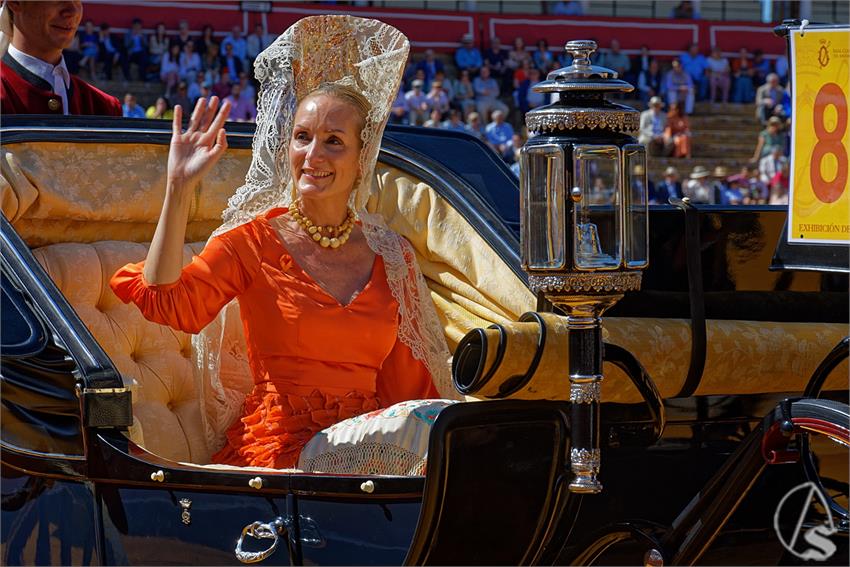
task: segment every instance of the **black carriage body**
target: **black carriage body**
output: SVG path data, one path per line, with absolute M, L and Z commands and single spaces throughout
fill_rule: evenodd
M 262 490 L 248 486 L 256 472 L 212 469 L 164 460 L 131 443 L 124 433 L 127 404 L 117 370 L 4 217 L 2 236 L 2 537 L 0 560 L 7 565 L 44 564 L 237 564 L 233 546 L 245 525 L 281 518 L 287 529 L 277 550 L 262 564 L 476 564 L 561 563 L 575 559 L 602 534 L 638 533 L 606 559 L 636 562 L 629 546 L 672 522 L 785 393 L 697 396 L 665 400 L 668 424 L 660 440 L 644 404 L 602 404 L 603 494 L 580 497 L 568 494 L 568 419 L 562 402 L 503 401 L 459 404 L 442 413 L 432 433 L 428 477 L 370 477 L 291 473 L 263 474 Z M 772 274 L 766 264 L 786 217 L 782 207 L 737 208 L 699 207 L 696 218 L 702 243 L 695 253 L 683 211 L 669 206 L 651 207 L 651 262 L 641 292 L 629 295 L 613 311 L 617 316 L 689 317 L 698 291 L 707 317 L 757 320 L 847 322 L 847 277 L 806 273 L 818 281 L 819 292 L 792 291 L 797 273 Z M 392 126 L 386 132 L 380 160 L 421 178 L 452 204 L 521 279 L 518 250 L 519 219 L 517 182 L 493 153 L 468 135 Z M 803 480 L 799 467 L 772 467 L 742 492 L 743 502 L 702 558 L 706 563 L 763 564 L 779 561 L 783 553 L 770 521 L 778 496 Z M 134 120 L 3 118 L 3 146 L 37 140 L 167 144 L 169 126 Z M 250 145 L 250 129 L 236 125 L 230 130 L 230 147 Z M 700 286 L 695 286 L 685 258 L 694 252 L 701 261 Z M 761 266 L 742 274 L 740 254 Z M 362 487 L 369 479 L 375 483 L 370 493 Z M 708 507 L 730 506 L 722 498 Z

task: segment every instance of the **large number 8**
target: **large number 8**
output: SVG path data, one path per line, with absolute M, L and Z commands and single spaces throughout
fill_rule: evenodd
M 817 141 L 814 147 L 810 163 L 810 178 L 813 191 L 816 197 L 824 203 L 832 203 L 839 199 L 847 187 L 848 175 L 848 152 L 842 141 L 848 125 L 848 105 L 846 95 L 840 86 L 835 83 L 826 83 L 819 91 L 815 99 L 813 114 L 814 129 Z M 824 179 L 822 171 L 822 160 L 828 154 L 833 154 L 837 161 L 837 169 L 835 177 L 830 182 Z M 824 125 L 825 111 L 829 105 L 835 106 L 837 114 L 837 123 L 835 129 L 829 132 Z

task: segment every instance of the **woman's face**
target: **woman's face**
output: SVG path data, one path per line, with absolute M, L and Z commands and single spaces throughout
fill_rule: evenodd
M 362 128 L 362 119 L 357 111 L 351 104 L 331 95 L 323 94 L 307 98 L 300 105 L 295 114 L 293 132 L 289 148 L 290 167 L 294 184 L 299 194 L 307 199 L 337 199 L 347 202 L 359 173 L 359 157 L 361 145 L 360 133 Z

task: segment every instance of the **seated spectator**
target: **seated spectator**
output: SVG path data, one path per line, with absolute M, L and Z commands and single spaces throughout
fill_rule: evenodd
M 767 77 L 766 82 L 756 90 L 755 100 L 756 106 L 756 116 L 764 125 L 774 115 L 777 109 L 782 110 L 782 101 L 785 93 L 779 82 L 779 76 L 775 73 L 770 73 Z
M 648 71 L 652 60 L 654 59 L 650 53 L 648 45 L 644 44 L 640 46 L 640 52 L 631 58 L 630 63 L 630 74 L 624 79 L 633 84 L 637 84 L 637 83 L 642 72 Z
M 442 124 L 442 114 L 440 110 L 436 109 L 432 109 L 430 113 L 429 118 L 423 125 L 424 127 L 429 128 L 440 128 Z
M 474 111 L 476 106 L 475 99 L 475 92 L 468 69 L 461 72 L 460 77 L 455 86 L 454 96 L 453 100 L 455 104 L 462 112 L 464 117 L 468 117 L 470 113 Z
M 186 42 L 192 41 L 190 31 L 188 20 L 183 19 L 178 22 L 178 32 L 176 36 L 172 36 L 170 39 L 169 47 L 174 44 L 178 45 L 181 53 Z
M 242 59 L 236 54 L 234 42 L 226 43 L 222 42 L 222 46 L 224 49 L 224 55 L 221 56 L 220 61 L 220 70 L 226 69 L 231 77 L 238 77 L 243 70 Z
M 447 78 L 444 71 L 438 71 L 434 78 L 434 82 L 440 82 L 442 90 L 446 95 L 449 101 L 449 103 L 451 106 L 455 97 L 455 86 L 457 81 Z
M 681 112 L 680 103 L 671 103 L 669 112 L 667 114 L 667 124 L 664 132 L 665 144 L 673 146 L 673 157 L 682 158 L 691 158 L 691 133 L 687 116 Z
M 743 204 L 766 204 L 769 196 L 769 190 L 767 184 L 761 181 L 759 177 L 758 166 L 748 166 L 747 169 L 748 193 L 749 197 L 745 196 Z
M 549 69 L 555 63 L 555 58 L 553 54 L 549 49 L 547 40 L 541 38 L 537 43 L 537 48 L 532 55 L 532 59 L 535 67 L 536 67 L 543 73 L 548 73 Z
M 775 73 L 778 75 L 781 86 L 787 86 L 788 77 L 789 69 L 789 64 L 787 56 L 783 53 L 778 56 L 774 63 Z
M 790 164 L 786 161 L 780 166 L 780 170 L 773 176 L 769 182 L 769 195 L 768 204 L 775 205 L 789 205 Z
M 620 42 L 616 39 L 611 39 L 610 48 L 601 58 L 600 64 L 618 73 L 619 78 L 625 78 L 631 67 L 631 63 L 627 55 L 620 51 Z
M 669 166 L 664 170 L 664 177 L 662 181 L 655 184 L 654 186 L 650 185 L 649 204 L 668 204 L 670 198 L 683 198 L 682 185 L 680 181 L 678 172 L 675 167 Z
M 155 32 L 150 37 L 148 41 L 149 63 L 155 66 L 161 66 L 163 56 L 168 52 L 168 39 L 166 27 L 162 21 L 156 24 Z
M 709 84 L 709 101 L 713 104 L 716 100 L 717 91 L 720 91 L 721 97 L 719 102 L 728 103 L 731 84 L 731 68 L 728 60 L 722 56 L 722 52 L 720 48 L 716 46 L 711 49 L 711 55 L 706 61 L 706 72 L 708 76 Z
M 416 65 L 417 71 L 422 70 L 424 74 L 424 89 L 426 92 L 430 90 L 437 73 L 445 71 L 442 61 L 436 58 L 434 51 L 431 49 L 426 49 L 424 58 Z
M 122 106 L 122 113 L 123 117 L 134 118 L 145 118 L 145 110 L 137 104 L 136 97 L 131 93 L 126 93 L 124 97 L 124 102 Z
M 514 132 L 509 143 L 507 149 L 510 153 L 510 159 L 506 161 L 511 164 L 512 171 L 515 164 L 517 167 L 517 178 L 519 174 L 518 171 L 519 158 L 521 150 L 525 142 L 522 135 L 518 132 Z
M 211 46 L 215 45 L 217 53 L 221 50 L 218 49 L 219 44 L 214 35 L 214 28 L 209 24 L 205 24 L 202 29 L 201 36 L 195 40 L 195 51 L 203 60 L 209 51 Z
M 531 62 L 531 58 L 529 54 L 526 50 L 523 38 L 518 36 L 514 41 L 514 45 L 513 49 L 509 51 L 508 56 L 505 62 L 508 72 L 512 74 L 518 69 L 522 68 L 524 62 L 527 61 Z
M 511 78 L 512 70 L 509 69 L 506 63 L 508 56 L 502 48 L 499 38 L 494 36 L 490 41 L 490 45 L 483 55 L 483 61 L 490 67 L 492 76 L 500 82 L 502 89 L 506 88 L 508 82 Z
M 649 104 L 649 109 L 641 113 L 640 118 L 640 125 L 638 142 L 646 146 L 649 155 L 654 156 L 667 156 L 673 151 L 672 140 L 668 140 L 664 135 L 667 127 L 667 118 L 666 113 L 662 110 L 663 106 L 663 102 L 660 97 L 656 96 L 650 99 Z
M 476 74 L 483 65 L 482 57 L 479 49 L 473 46 L 474 35 L 470 34 L 465 34 L 461 40 L 462 45 L 455 53 L 455 61 L 456 65 L 459 70 L 469 70 L 472 75 Z
M 699 12 L 691 1 L 687 0 L 683 0 L 672 9 L 671 18 L 678 19 L 699 19 L 700 17 Z
M 226 67 L 222 67 L 219 76 L 219 80 L 212 85 L 212 94 L 223 100 L 225 98 L 230 95 L 232 83 L 230 73 Z
M 206 78 L 215 82 L 219 75 L 221 67 L 221 59 L 218 44 L 214 43 L 207 46 L 207 52 L 202 58 L 202 68 L 206 76 Z
M 99 52 L 97 61 L 103 64 L 103 74 L 107 80 L 112 80 L 114 65 L 120 61 L 121 55 L 120 51 L 115 46 L 111 38 L 110 27 L 108 23 L 101 23 L 98 38 Z
M 408 123 L 411 125 L 420 125 L 424 123 L 430 110 L 430 105 L 427 96 L 423 91 L 424 81 L 416 78 L 412 83 L 412 89 L 405 94 L 406 106 L 408 117 Z
M 739 52 L 739 56 L 733 60 L 731 65 L 732 71 L 732 102 L 739 103 L 749 103 L 753 101 L 755 92 L 754 79 L 755 73 L 750 56 L 746 48 L 742 47 Z
M 730 204 L 729 199 L 729 187 L 726 180 L 728 176 L 728 169 L 724 166 L 720 165 L 715 167 L 712 173 L 712 179 L 711 184 L 714 192 L 713 201 L 716 204 L 721 204 L 725 205 Z
M 524 61 L 521 67 L 514 72 L 513 84 L 514 86 L 513 92 L 514 106 L 523 114 L 529 110 L 528 95 L 530 91 L 531 81 L 530 77 L 532 69 L 536 70 L 539 75 L 539 70 L 528 61 Z
M 124 41 L 124 54 L 122 60 L 122 68 L 124 76 L 127 81 L 131 81 L 130 68 L 131 64 L 137 64 L 139 80 L 144 82 L 147 78 L 146 73 L 148 62 L 148 42 L 143 33 L 142 26 L 142 21 L 138 18 L 134 18 L 131 25 L 131 29 L 126 33 Z
M 237 25 L 232 28 L 231 33 L 221 43 L 221 49 L 226 57 L 228 54 L 227 45 L 233 46 L 231 54 L 239 60 L 242 68 L 247 64 L 247 43 L 244 37 L 242 37 L 242 31 L 240 26 Z M 231 69 L 231 76 L 237 76 L 241 68 L 234 73 Z
M 249 99 L 252 101 L 256 101 L 257 98 L 256 91 L 247 73 L 243 71 L 238 77 L 238 82 L 240 86 L 241 96 Z
M 574 0 L 569 0 L 567 1 L 559 1 L 555 2 L 551 5 L 550 14 L 571 16 L 582 15 L 584 14 L 586 1 Z
M 251 65 L 256 58 L 273 40 L 266 31 L 261 23 L 257 23 L 254 27 L 253 33 L 248 36 L 246 40 L 246 55 L 248 61 Z
M 205 74 L 202 72 L 196 74 L 194 81 L 188 84 L 187 95 L 192 104 L 192 109 L 200 97 L 201 97 L 202 87 L 206 80 Z M 210 88 L 213 83 L 209 83 Z
M 788 158 L 784 156 L 782 147 L 778 146 L 773 146 L 768 149 L 768 153 L 758 161 L 759 180 L 767 185 L 779 171 L 780 173 L 782 166 L 788 163 Z
M 505 120 L 505 112 L 501 110 L 495 110 L 492 114 L 492 122 L 487 125 L 485 132 L 487 140 L 497 153 L 508 163 L 512 158 L 512 150 L 510 143 L 514 134 L 513 128 Z
M 490 145 L 480 116 L 477 112 L 471 112 L 467 118 L 467 132 L 471 135 Z
M 389 123 L 398 124 L 407 124 L 407 106 L 403 85 L 400 85 L 397 95 L 392 104 L 388 121 Z
M 254 122 L 256 119 L 257 110 L 255 105 L 253 99 L 242 96 L 241 85 L 237 83 L 232 85 L 230 95 L 224 99 L 230 102 L 231 106 L 230 116 L 230 120 L 242 122 Z
M 96 78 L 96 65 L 98 58 L 100 46 L 99 41 L 99 35 L 96 30 L 93 21 L 89 19 L 84 23 L 84 30 L 79 33 L 79 45 L 82 56 L 79 66 L 88 70 L 90 80 Z
M 786 137 L 783 128 L 783 121 L 779 117 L 773 116 L 768 121 L 767 125 L 759 134 L 756 147 L 753 155 L 751 161 L 758 163 L 760 159 L 770 154 L 773 147 L 777 146 L 782 148 L 784 155 L 786 147 Z
M 679 60 L 674 59 L 672 63 L 672 69 L 666 74 L 664 89 L 666 93 L 668 104 L 672 105 L 675 102 L 680 102 L 684 104 L 686 114 L 693 114 L 695 96 L 693 79 L 683 68 Z
M 193 108 L 193 101 L 188 96 L 188 84 L 184 81 L 180 81 L 177 86 L 175 95 L 170 99 L 174 106 L 179 105 L 185 110 L 186 116 L 190 115 Z
M 467 132 L 467 128 L 462 119 L 462 113 L 456 109 L 449 110 L 449 116 L 448 120 L 444 121 L 441 126 L 443 129 L 461 132 Z
M 648 105 L 648 101 L 654 97 L 662 97 L 662 90 L 664 79 L 657 59 L 651 59 L 648 69 L 640 71 L 637 82 L 638 89 L 640 98 L 644 105 Z
M 541 72 L 535 68 L 531 68 L 529 72 L 529 88 L 526 95 L 528 108 L 531 109 L 541 106 L 547 103 L 547 94 L 534 91 L 532 87 L 542 81 Z
M 443 90 L 441 82 L 434 81 L 431 89 L 426 96 L 427 96 L 430 108 L 433 110 L 437 110 L 442 114 L 448 112 L 449 108 L 449 98 Z
M 196 45 L 192 42 L 188 42 L 184 45 L 183 52 L 180 56 L 179 69 L 179 73 L 180 79 L 189 83 L 194 83 L 196 75 L 202 72 L 202 65 L 200 56 L 194 50 Z
M 149 119 L 154 119 L 173 120 L 173 112 L 167 99 L 161 96 L 157 98 L 155 104 L 149 107 L 144 116 Z
M 753 54 L 752 66 L 754 70 L 754 86 L 757 87 L 765 83 L 767 77 L 772 71 L 770 61 L 764 57 L 764 52 L 760 49 L 756 49 Z
M 165 96 L 170 97 L 173 90 L 179 81 L 179 73 L 180 47 L 178 43 L 172 43 L 169 47 L 168 52 L 163 56 L 160 68 L 160 78 L 165 86 Z
M 706 71 L 707 67 L 707 58 L 700 52 L 698 43 L 691 43 L 686 51 L 680 55 L 679 60 L 684 71 L 691 77 L 695 90 L 696 97 L 701 100 L 705 99 L 708 91 L 709 81 Z
M 703 165 L 696 165 L 693 169 L 689 180 L 684 188 L 684 196 L 689 198 L 693 204 L 714 204 L 714 191 L 709 178 L 710 173 Z
M 485 66 L 481 68 L 480 74 L 473 82 L 473 86 L 475 93 L 475 100 L 478 113 L 486 120 L 494 110 L 500 110 L 504 116 L 508 111 L 508 107 L 502 102 L 498 98 L 500 92 L 498 83 L 491 77 L 489 68 Z

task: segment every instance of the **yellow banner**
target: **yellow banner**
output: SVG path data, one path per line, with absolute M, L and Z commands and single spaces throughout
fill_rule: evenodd
M 791 35 L 792 101 L 791 173 L 788 241 L 792 242 L 825 243 L 850 243 L 850 191 L 848 185 L 848 150 L 850 146 L 850 127 L 848 123 L 848 94 L 850 90 L 850 30 L 820 30 L 793 31 Z

